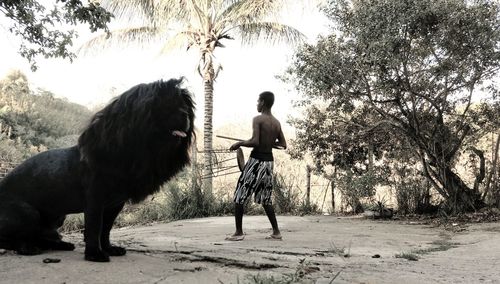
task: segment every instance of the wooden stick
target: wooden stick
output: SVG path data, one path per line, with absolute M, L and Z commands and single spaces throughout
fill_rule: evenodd
M 230 140 L 239 141 L 243 141 L 245 140 L 241 139 L 225 136 L 219 135 L 216 135 L 216 137 Z
M 245 140 L 237 138 L 230 137 L 221 135 L 216 135 L 216 137 L 230 140 L 239 141 L 245 141 Z M 282 146 L 274 145 L 273 147 L 274 149 L 283 150 L 284 148 Z

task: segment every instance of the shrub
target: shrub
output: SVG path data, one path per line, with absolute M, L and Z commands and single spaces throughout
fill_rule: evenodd
M 277 173 L 274 178 L 273 183 L 274 202 L 276 213 L 283 214 L 290 213 L 294 213 L 297 211 L 299 202 L 299 193 L 294 190 L 293 184 L 289 183 L 287 185 L 286 178 L 281 174 Z

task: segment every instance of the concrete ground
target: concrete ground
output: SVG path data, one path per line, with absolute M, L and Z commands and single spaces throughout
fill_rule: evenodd
M 224 237 L 234 232 L 234 217 L 217 217 L 187 220 L 147 226 L 116 229 L 112 231 L 112 241 L 128 248 L 127 256 L 113 257 L 110 263 L 95 263 L 84 261 L 83 254 L 84 244 L 80 233 L 64 235 L 64 239 L 76 243 L 77 249 L 71 252 L 49 252 L 35 256 L 20 256 L 5 250 L 0 251 L 0 283 L 239 283 L 475 283 L 500 283 L 500 222 L 458 226 L 454 231 L 408 221 L 380 221 L 354 217 L 316 216 L 277 216 L 284 239 L 280 241 L 264 239 L 271 231 L 266 216 L 244 216 L 245 240 L 237 242 L 224 241 Z M 62 260 L 57 263 L 43 263 L 45 258 L 56 258 Z

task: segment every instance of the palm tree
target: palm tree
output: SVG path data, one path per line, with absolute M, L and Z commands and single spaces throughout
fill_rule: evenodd
M 212 126 L 214 81 L 222 67 L 215 61 L 214 54 L 215 49 L 224 47 L 223 41 L 238 38 L 245 44 L 251 44 L 261 41 L 272 44 L 280 42 L 295 44 L 301 42 L 304 37 L 297 29 L 272 20 L 283 8 L 288 0 L 102 0 L 102 6 L 113 13 L 119 19 L 136 23 L 139 18 L 144 19 L 144 24 L 137 27 L 111 32 L 113 38 L 126 41 L 151 39 L 158 36 L 167 38 L 164 42 L 163 52 L 167 52 L 176 47 L 196 48 L 199 52 L 199 63 L 197 69 L 203 81 L 205 106 L 204 113 L 204 176 L 208 177 L 204 183 L 204 187 L 207 192 L 212 193 L 212 139 L 213 133 Z

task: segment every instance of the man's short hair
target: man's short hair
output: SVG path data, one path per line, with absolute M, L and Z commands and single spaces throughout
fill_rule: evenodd
M 259 100 L 260 98 L 264 103 L 264 104 L 267 108 L 271 108 L 273 106 L 274 102 L 274 95 L 273 93 L 269 91 L 264 91 L 266 92 L 262 92 L 259 96 Z

